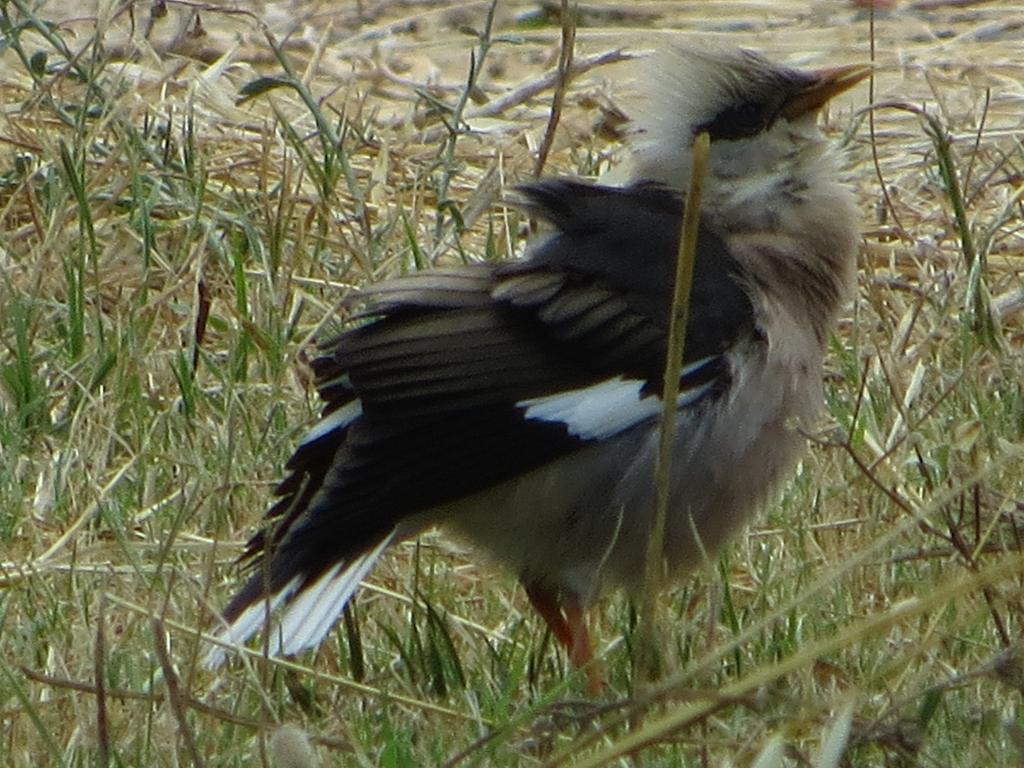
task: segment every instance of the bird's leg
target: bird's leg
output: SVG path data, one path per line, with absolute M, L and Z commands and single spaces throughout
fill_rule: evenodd
M 573 645 L 573 635 L 564 615 L 557 593 L 535 584 L 525 586 L 526 593 L 533 607 L 543 619 L 556 638 L 565 648 L 571 652 Z
M 566 649 L 572 664 L 586 673 L 588 678 L 588 693 L 595 696 L 601 693 L 604 687 L 604 678 L 599 664 L 595 661 L 588 627 L 582 602 L 576 596 L 568 597 L 560 596 L 557 592 L 535 584 L 526 587 L 527 594 L 533 607 L 544 620 L 557 639 Z

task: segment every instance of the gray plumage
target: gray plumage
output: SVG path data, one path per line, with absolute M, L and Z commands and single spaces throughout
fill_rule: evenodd
M 811 425 L 820 409 L 822 357 L 838 311 L 853 282 L 857 211 L 815 120 L 818 106 L 866 75 L 860 68 L 798 73 L 749 54 L 672 50 L 656 58 L 652 106 L 636 119 L 635 152 L 624 187 L 612 188 L 564 180 L 526 185 L 518 202 L 553 227 L 520 261 L 427 271 L 371 288 L 363 295 L 373 320 L 326 342 L 314 367 L 325 416 L 296 451 L 266 528 L 249 543 L 252 576 L 225 611 L 222 638 L 240 643 L 267 622 L 267 607 L 280 607 L 283 617 L 271 637 L 271 652 L 293 653 L 319 643 L 374 562 L 390 544 L 437 525 L 462 537 L 518 575 L 533 603 L 578 664 L 588 662 L 591 652 L 581 612 L 606 586 L 640 587 L 654 505 L 653 478 L 670 299 L 692 138 L 705 129 L 712 138 L 679 399 L 665 559 L 677 575 L 699 565 L 742 525 L 792 468 L 804 444 L 798 427 Z

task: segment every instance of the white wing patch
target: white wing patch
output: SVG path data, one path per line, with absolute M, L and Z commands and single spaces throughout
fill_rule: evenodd
M 241 645 L 259 630 L 268 624 L 267 617 L 284 604 L 283 612 L 280 618 L 269 622 L 270 634 L 268 648 L 270 655 L 292 655 L 320 644 L 339 617 L 345 606 L 386 548 L 393 542 L 397 534 L 397 527 L 380 541 L 375 548 L 350 561 L 336 564 L 295 596 L 302 579 L 301 575 L 295 577 L 283 588 L 268 599 L 261 600 L 247 607 L 232 623 L 217 630 L 217 639 L 223 643 Z M 224 662 L 228 649 L 219 646 L 211 649 L 203 661 L 207 669 L 216 669 Z
M 599 440 L 608 438 L 659 415 L 663 409 L 660 397 L 642 394 L 646 381 L 638 379 L 627 379 L 619 376 L 582 389 L 571 390 L 518 402 L 517 406 L 524 409 L 525 419 L 564 423 L 571 435 L 586 440 Z M 677 399 L 677 407 L 682 408 L 695 402 L 712 387 L 712 381 L 699 386 L 681 391 Z M 691 374 L 711 361 L 714 357 L 706 357 L 682 368 L 681 377 Z

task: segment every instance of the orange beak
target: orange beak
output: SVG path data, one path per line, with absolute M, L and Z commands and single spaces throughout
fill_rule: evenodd
M 814 82 L 788 100 L 781 111 L 783 117 L 792 120 L 817 110 L 834 97 L 852 87 L 872 74 L 873 68 L 869 65 L 858 64 L 819 70 L 812 73 L 816 78 Z

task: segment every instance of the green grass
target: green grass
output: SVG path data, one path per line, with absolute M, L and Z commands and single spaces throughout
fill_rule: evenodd
M 318 410 L 304 363 L 313 339 L 338 325 L 336 305 L 355 285 L 422 266 L 519 252 L 519 220 L 487 199 L 487 177 L 514 184 L 533 167 L 522 135 L 544 132 L 548 91 L 506 118 L 514 133 L 492 141 L 465 132 L 474 108 L 466 84 L 494 98 L 502 65 L 528 79 L 547 69 L 528 53 L 553 51 L 561 32 L 498 14 L 490 37 L 449 30 L 450 62 L 441 81 L 403 90 L 398 80 L 336 82 L 306 69 L 314 52 L 251 33 L 245 51 L 262 68 L 230 67 L 218 77 L 188 57 L 121 56 L 123 16 L 100 36 L 90 22 L 48 23 L 57 17 L 12 0 L 0 3 L 1 63 L 10 74 L 0 86 L 0 740 L 0 762 L 9 766 L 270 765 L 302 729 L 326 765 L 814 765 L 1010 765 L 1024 760 L 1021 656 L 1024 403 L 1021 311 L 989 321 L 991 302 L 1021 290 L 1019 169 L 1024 158 L 996 101 L 983 126 L 978 110 L 928 107 L 927 119 L 892 106 L 875 112 L 876 173 L 866 123 L 851 140 L 851 176 L 866 210 L 859 290 L 832 345 L 827 384 L 829 417 L 785 493 L 719 559 L 664 596 L 662 636 L 669 667 L 662 684 L 634 695 L 635 609 L 616 595 L 593 612 L 610 688 L 596 701 L 532 614 L 512 578 L 472 559 L 435 534 L 395 549 L 322 649 L 290 663 L 249 658 L 216 675 L 201 669 L 198 636 L 239 582 L 233 560 L 258 521 L 291 448 Z M 593 134 L 592 81 L 567 94 L 567 145 L 554 144 L 549 172 L 603 169 L 618 150 Z M 397 88 L 437 137 L 432 144 L 390 118 Z M 203 22 L 232 34 L 255 31 L 248 16 L 204 12 Z M 882 197 L 879 175 L 897 194 L 885 225 L 871 224 L 872 204 Z M 837 108 L 830 127 L 837 138 L 859 120 Z

